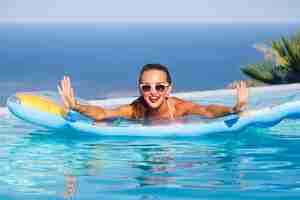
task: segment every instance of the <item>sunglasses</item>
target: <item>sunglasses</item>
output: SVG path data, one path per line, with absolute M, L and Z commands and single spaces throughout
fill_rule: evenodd
M 150 92 L 151 90 L 152 89 L 158 92 L 164 92 L 169 85 L 170 84 L 165 83 L 151 84 L 145 83 L 141 83 L 140 85 L 140 89 L 144 92 Z

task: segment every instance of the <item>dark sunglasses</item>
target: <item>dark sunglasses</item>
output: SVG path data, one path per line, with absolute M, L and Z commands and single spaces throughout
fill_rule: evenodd
M 169 85 L 170 84 L 165 83 L 151 84 L 145 83 L 141 83 L 140 85 L 140 89 L 144 92 L 150 92 L 151 90 L 151 88 L 157 91 L 158 92 L 164 92 Z

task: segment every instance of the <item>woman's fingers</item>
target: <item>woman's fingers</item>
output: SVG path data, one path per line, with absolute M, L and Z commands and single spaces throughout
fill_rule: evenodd
M 63 78 L 60 82 L 61 90 L 63 94 L 65 93 L 64 80 Z
M 60 87 L 58 87 L 59 92 L 63 102 L 69 108 L 73 108 L 75 105 L 75 97 L 74 90 L 71 85 L 71 82 L 70 77 L 66 76 L 64 76 L 62 80 L 60 82 Z
M 242 101 L 245 103 L 247 103 L 249 94 L 249 91 L 247 87 L 245 82 L 242 82 L 242 90 L 241 88 L 242 92 L 241 90 L 242 95 L 241 93 L 242 99 Z
M 70 88 L 70 99 L 71 107 L 74 108 L 75 106 L 75 101 L 74 92 L 73 88 Z
M 246 105 L 248 101 L 248 97 L 249 93 L 248 94 L 248 89 L 245 82 L 244 81 L 240 81 L 237 85 L 237 103 L 241 105 L 242 105 L 242 107 L 246 106 Z
M 71 85 L 71 82 L 70 77 L 66 76 L 66 85 L 68 92 L 68 96 L 72 102 L 73 101 L 75 100 L 74 94 L 74 90 Z
M 68 97 L 71 97 L 71 88 L 70 79 L 67 75 L 65 78 L 66 82 L 65 80 L 66 84 L 66 87 L 68 95 Z
M 62 86 L 63 92 L 65 96 L 68 96 L 69 92 L 68 93 L 67 81 L 66 76 L 64 76 L 62 82 Z
M 70 92 L 69 93 L 68 81 L 66 76 L 64 76 L 64 82 L 65 92 L 66 96 L 69 96 Z
M 74 90 L 71 85 L 71 81 L 69 77 L 66 77 L 67 86 L 68 90 L 68 94 L 69 98 L 73 101 L 75 101 Z
M 75 100 L 74 90 L 75 89 L 71 88 L 71 99 Z
M 60 86 L 56 87 L 58 88 L 58 91 L 60 95 L 62 101 L 65 107 L 69 109 L 70 107 L 69 103 L 66 98 L 64 94 L 63 93 L 62 88 L 61 90 Z
M 238 101 L 240 101 L 241 95 L 241 82 L 239 81 L 236 87 L 237 97 Z
M 70 92 L 69 90 L 68 81 L 66 76 L 65 75 L 61 81 L 61 86 L 62 92 L 65 96 L 69 96 Z

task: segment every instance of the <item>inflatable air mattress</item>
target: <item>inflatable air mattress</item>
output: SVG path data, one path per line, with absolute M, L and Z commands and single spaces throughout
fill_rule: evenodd
M 19 118 L 33 124 L 51 129 L 62 129 L 66 128 L 90 134 L 94 134 L 106 136 L 195 136 L 204 134 L 239 131 L 248 127 L 270 127 L 275 125 L 284 119 L 289 118 L 300 118 L 300 99 L 297 88 L 281 88 L 271 87 L 271 89 L 259 89 L 251 91 L 250 103 L 248 108 L 241 113 L 214 119 L 208 119 L 198 116 L 194 116 L 178 119 L 178 121 L 166 123 L 151 123 L 143 121 L 136 121 L 121 119 L 113 119 L 97 123 L 90 119 L 80 114 L 73 111 L 69 112 L 63 107 L 59 100 L 58 94 L 54 92 L 46 92 L 18 93 L 10 97 L 7 102 L 7 106 L 12 113 Z M 200 104 L 220 104 L 232 106 L 235 100 L 235 91 L 223 90 L 218 92 L 195 92 L 174 94 L 174 96 L 194 101 Z M 131 102 L 136 98 L 132 97 L 131 98 L 113 99 L 89 102 L 93 104 L 98 104 L 105 107 L 113 107 Z

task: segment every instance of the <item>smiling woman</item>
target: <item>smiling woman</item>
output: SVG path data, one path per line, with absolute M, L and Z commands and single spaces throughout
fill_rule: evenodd
M 236 113 L 241 111 L 248 101 L 248 90 L 244 82 L 240 82 L 237 87 L 237 101 L 234 107 L 229 107 L 221 105 L 201 105 L 175 97 L 169 97 L 172 90 L 172 86 L 171 77 L 167 67 L 160 64 L 146 64 L 141 70 L 139 81 L 140 97 L 135 100 L 131 104 L 123 105 L 113 109 L 104 109 L 103 107 L 90 105 L 84 105 L 75 99 L 74 89 L 72 88 L 70 78 L 66 77 L 62 80 L 58 89 L 66 109 L 76 111 L 98 122 L 107 119 L 117 117 L 122 117 L 130 119 L 162 120 L 173 120 L 177 118 L 189 115 L 199 115 L 211 118 L 224 116 L 228 114 Z

